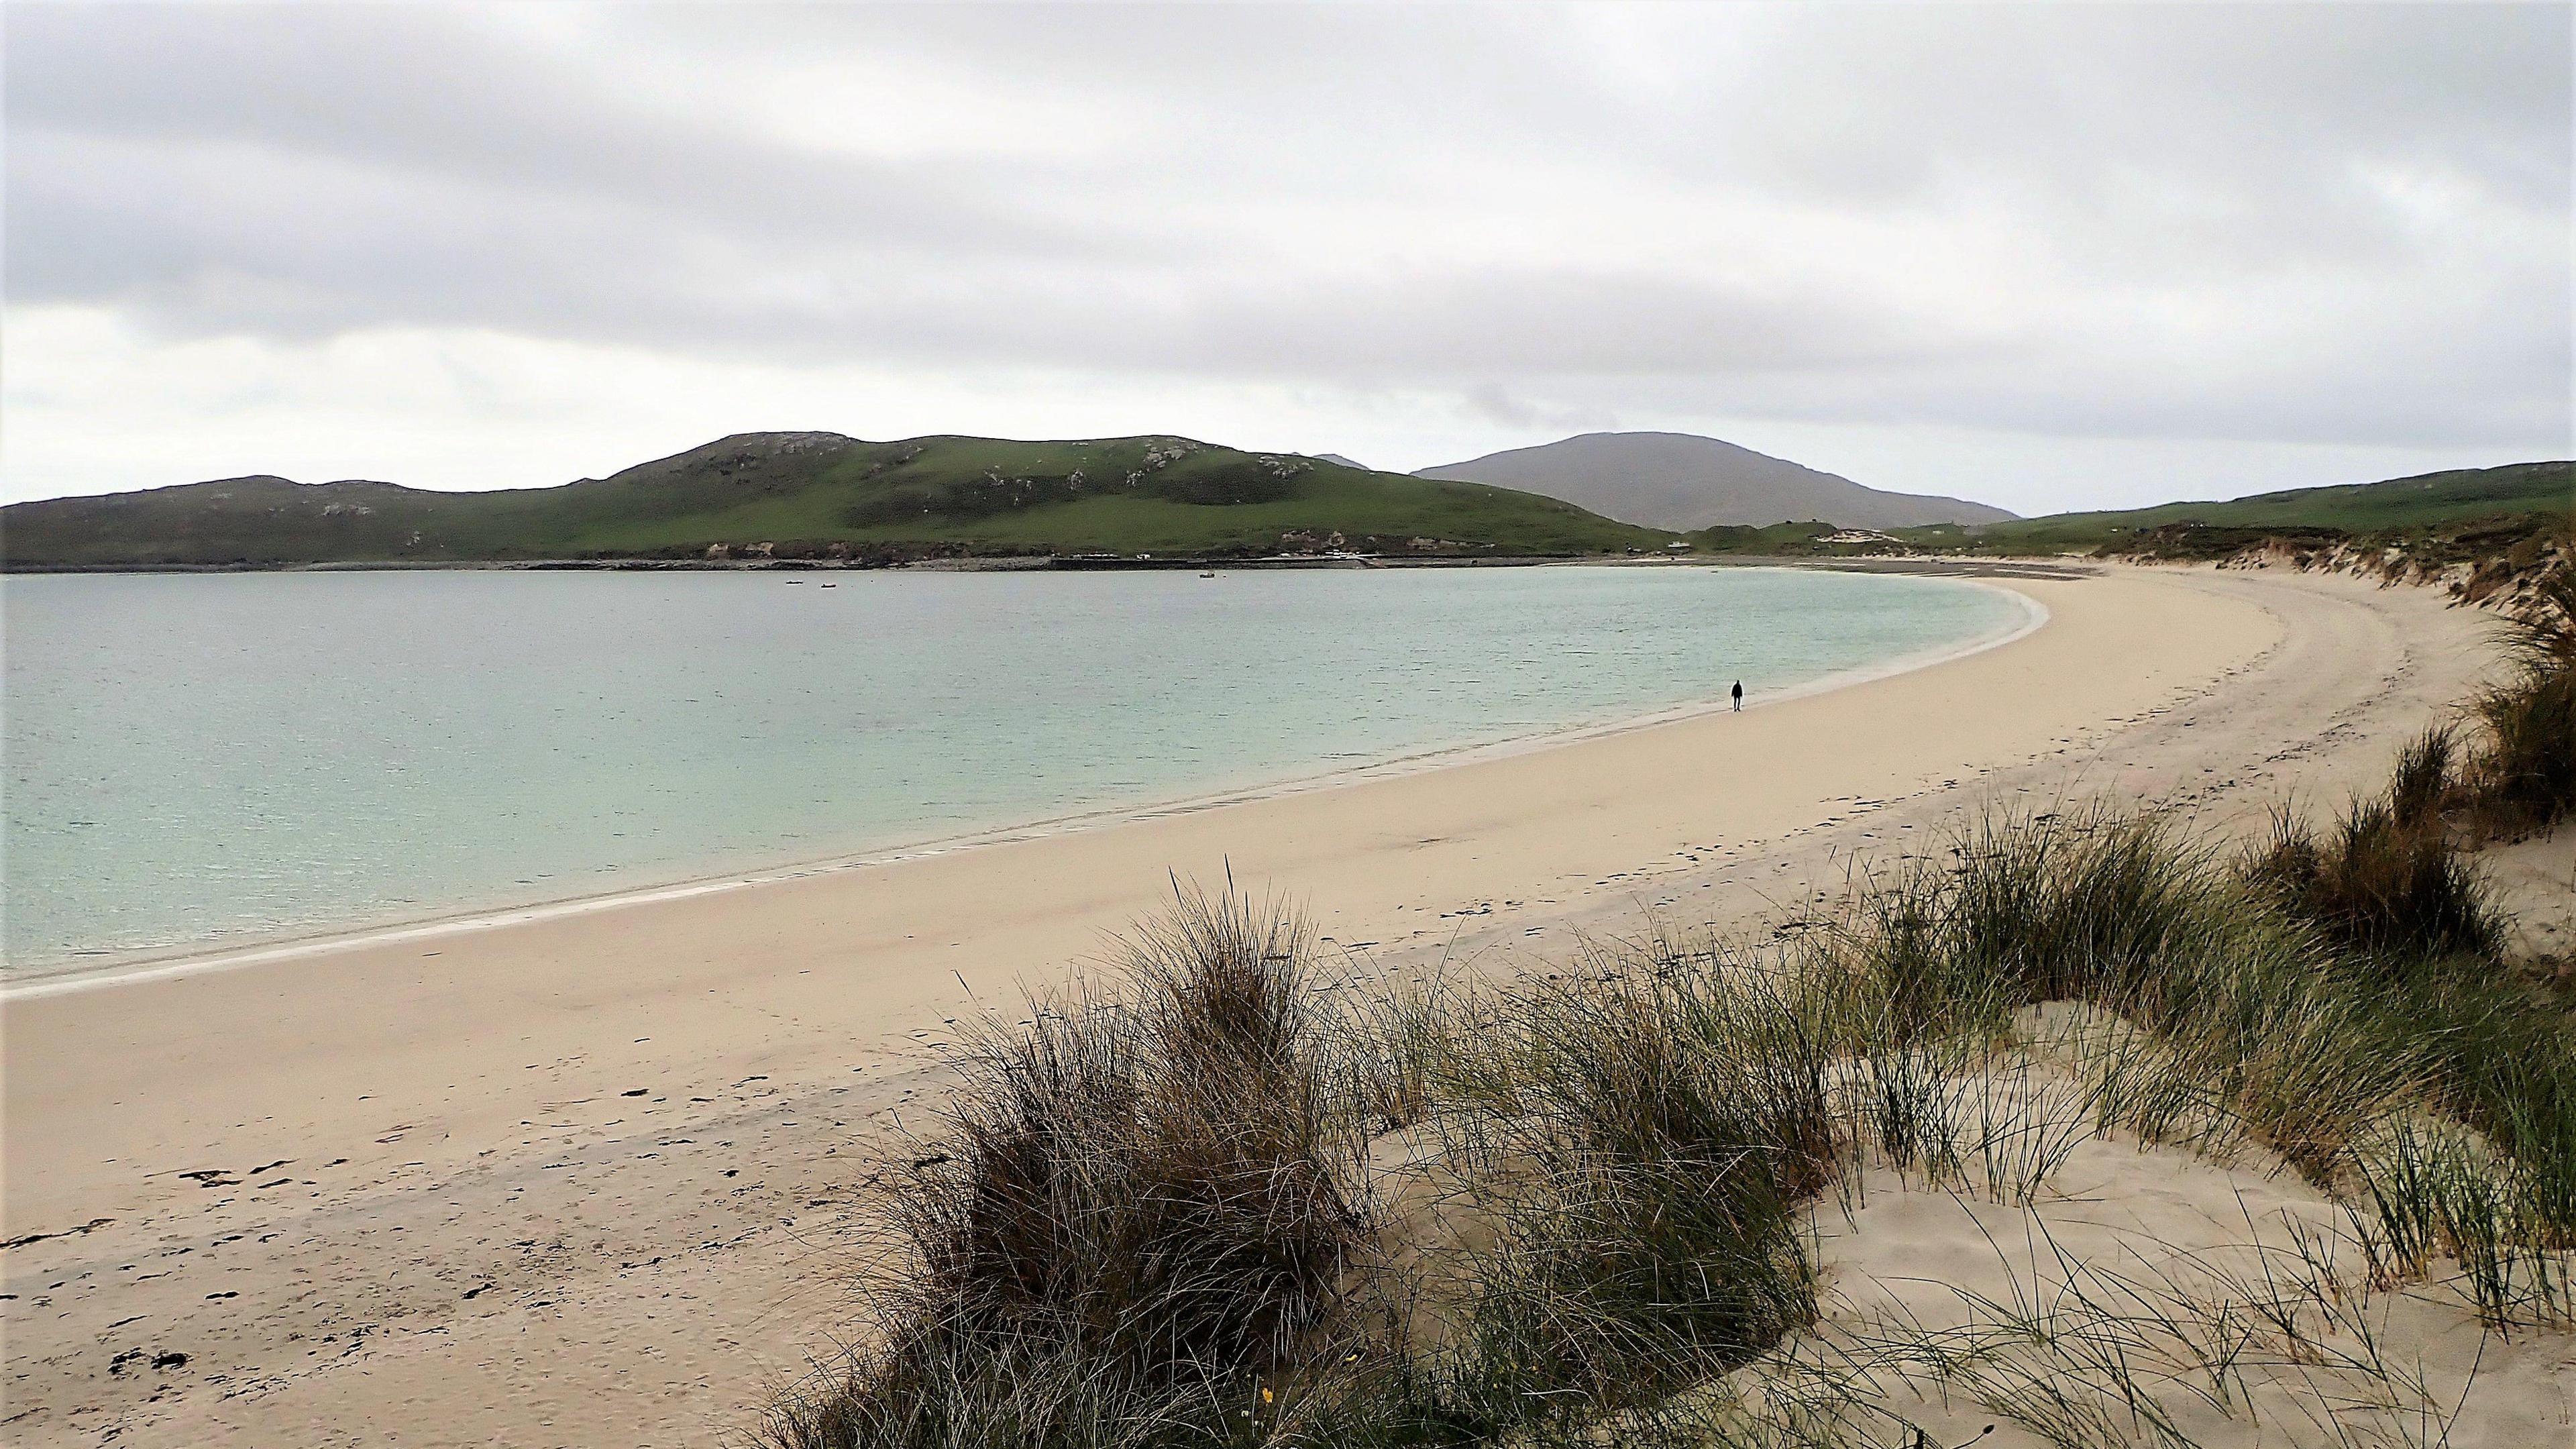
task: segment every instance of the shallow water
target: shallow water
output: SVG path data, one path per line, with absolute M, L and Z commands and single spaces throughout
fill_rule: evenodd
M 427 572 L 15 577 L 0 583 L 6 623 L 5 969 L 23 975 L 115 953 L 224 945 L 269 936 L 591 893 L 1281 781 L 1418 753 L 1627 718 L 1718 696 L 1739 676 L 1755 698 L 2011 630 L 2023 616 L 2013 598 L 1954 581 L 1793 571 L 1569 566 L 1565 568 L 1106 573 Z

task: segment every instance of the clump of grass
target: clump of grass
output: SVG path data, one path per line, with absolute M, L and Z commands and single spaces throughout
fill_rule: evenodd
M 2409 827 L 2384 803 L 2372 802 L 2349 810 L 2323 840 L 2286 810 L 2276 815 L 2271 840 L 2248 864 L 2249 878 L 2275 894 L 2285 907 L 2343 945 L 2371 952 L 2494 954 L 2503 934 L 2479 874 L 2439 828 Z
M 2088 1122 L 2092 1108 L 2079 1094 L 2061 1090 L 2025 1056 L 2005 1065 L 1994 1059 L 1973 1077 L 1976 1135 L 1975 1154 L 1987 1194 L 1996 1201 L 2028 1206 L 2078 1147 L 2094 1133 Z
M 2183 943 L 2227 931 L 2224 904 L 2210 895 L 2210 852 L 2179 840 L 2154 817 L 2124 817 L 2098 808 L 2069 815 L 1987 817 L 1949 842 L 1949 867 L 1920 861 L 1889 879 L 1868 881 L 1845 927 L 1828 938 L 1824 948 L 1847 968 L 1879 984 L 1901 1035 L 1999 1032 L 2013 1012 L 2037 1002 L 2123 996 Z
M 1959 1148 L 1963 1130 L 1965 1053 L 1950 1039 L 1873 1042 L 1866 1058 L 1862 1089 L 1865 1095 L 1857 1115 L 1869 1125 L 1873 1139 L 1890 1164 L 1901 1171 L 1918 1171 L 1934 1185 L 1966 1179 Z
M 1831 967 L 1875 983 L 1897 1042 L 1990 1038 L 2005 1031 L 2013 1013 L 2046 1001 L 2075 1001 L 2114 1015 L 2153 1041 L 2111 1040 L 2124 1059 L 2094 1072 L 2098 1114 L 2154 1136 L 2238 1126 L 2255 1134 L 2319 1182 L 2332 1179 L 2354 1137 L 2394 1100 L 2430 1091 L 2491 1118 L 2509 1101 L 2557 1100 L 2536 1079 L 2499 1083 L 2495 1073 L 2529 1071 L 2442 1049 L 2445 1036 L 2543 1029 L 2544 1019 L 2453 972 L 2435 972 L 2403 936 L 2381 936 L 2372 956 L 2339 954 L 2335 937 L 2299 920 L 2268 881 L 2247 879 L 2210 845 L 2183 838 L 2157 819 L 2092 810 L 1986 820 L 1951 843 L 1948 866 L 1922 866 L 1865 885 L 1848 927 L 1815 948 Z M 2448 936 L 2490 941 L 2492 917 L 2475 915 Z M 1902 1070 L 1879 1075 L 1902 1086 Z
M 2215 1084 L 2204 1081 L 2166 1042 L 2115 1016 L 2096 1022 L 2079 1020 L 2066 1045 L 2085 1079 L 2096 1129 L 2125 1128 L 2147 1143 L 2180 1143 L 2206 1147 L 2214 1144 L 2234 1122 L 2233 1115 L 2214 1099 Z
M 2429 730 L 2403 751 L 2384 797 L 2355 804 L 2322 836 L 2288 806 L 2275 810 L 2270 839 L 2243 862 L 2248 880 L 2339 946 L 2363 952 L 2426 956 L 2460 953 L 2491 957 L 2501 949 L 2504 929 L 2485 882 L 2451 838 L 2441 808 L 2454 794 L 2452 735 L 2439 727 Z
M 1397 1083 L 1368 1096 L 1407 1104 L 1405 1137 L 1425 1140 L 1448 1193 L 1441 1228 L 1421 1244 L 1406 1340 L 1383 1348 L 1406 1359 L 1402 1390 L 1418 1423 L 1448 1434 L 1532 1436 L 1533 1443 L 1613 1408 L 1642 1409 L 1679 1386 L 1703 1381 L 1753 1357 L 1813 1315 L 1813 1272 L 1798 1233 L 1802 1205 L 1830 1183 L 1846 1145 L 1838 1134 L 1833 1072 L 1850 1013 L 1836 983 L 1698 945 L 1591 942 L 1572 969 L 1391 1004 L 1377 1033 Z
M 2175 1066 L 2310 1172 L 2324 1175 L 2351 1130 L 2408 1080 L 2398 1071 L 2409 1059 L 2358 1040 L 2357 1000 L 2329 980 L 2316 940 L 2242 885 L 2210 846 L 2181 838 L 2162 820 L 2091 809 L 2046 817 L 1991 817 L 1952 842 L 1948 868 L 1920 867 L 1867 885 L 1850 927 L 1819 946 L 1831 966 L 1870 981 L 1889 1004 L 1898 1039 L 1996 1036 L 2016 1012 L 2039 1003 L 2074 1000 L 2115 1014 L 2161 1039 Z
M 2435 825 L 2453 792 L 2457 750 L 2455 738 L 2448 726 L 2432 725 L 2403 748 L 2393 770 L 2386 806 L 2394 824 L 2409 830 Z
M 1243 899 L 1183 893 L 1171 917 L 1130 943 L 1124 997 L 1079 995 L 1040 1002 L 1025 1030 L 984 1029 L 969 1040 L 944 1131 L 888 1189 L 890 1214 L 910 1267 L 878 1308 L 892 1331 L 842 1379 L 777 1410 L 768 1437 L 777 1446 L 1162 1442 L 1180 1424 L 1223 1425 L 1244 1375 L 1285 1363 L 1333 1306 L 1348 1265 L 1370 1230 L 1358 1167 L 1361 1147 L 1336 1107 L 1331 1041 L 1304 986 L 1311 940 L 1298 922 Z
M 2455 959 L 2415 962 L 2374 974 L 2382 1006 L 2418 1043 L 2426 1074 L 2423 1097 L 2431 1108 L 2481 1134 L 2513 1165 L 2526 1206 L 2522 1221 L 2552 1247 L 2576 1247 L 2576 1032 L 2563 1010 L 2531 996 L 2519 983 L 2479 962 Z
M 1654 969 L 1648 960 L 1595 953 L 1591 969 L 1558 982 L 1533 981 L 1491 1003 L 1485 1032 L 1461 1041 L 1468 1075 L 1510 1079 L 1515 1111 L 1451 1120 L 1453 1143 L 1496 1168 L 1480 1193 L 1502 1232 L 1476 1268 L 1481 1290 L 1466 1308 L 1461 1390 L 1499 1423 L 1523 1416 L 1534 1395 L 1594 1405 L 1627 1403 L 1734 1367 L 1813 1315 L 1813 1274 L 1794 1232 L 1797 1207 L 1825 1187 L 1839 1158 L 1828 1079 L 1837 1044 L 1836 1005 L 1825 984 L 1736 961 L 1696 970 Z M 1501 1386 L 1524 1408 L 1500 1414 Z
M 1083 1445 L 1098 1449 L 1144 1449 L 1170 1442 L 1172 1425 L 1222 1422 L 1225 1396 L 1203 1382 L 1177 1384 L 1144 1378 L 1116 1364 L 1071 1351 L 1059 1335 L 988 1336 L 970 1349 L 962 1340 L 920 1338 L 858 1361 L 835 1375 L 794 1385 L 770 1404 L 756 1441 L 770 1449 L 854 1449 L 858 1446 L 907 1445 L 994 1449 L 1023 1445 Z
M 2548 830 L 2576 810 L 2576 568 L 2561 566 L 2540 580 L 2533 590 L 2509 615 L 2505 641 L 2513 669 L 2507 680 L 2481 693 L 2471 705 L 2485 729 L 2488 741 L 2465 772 L 2475 814 L 2489 834 L 2513 836 Z
M 2526 1166 L 2455 1129 L 2400 1118 L 2359 1157 L 2362 1192 L 2345 1204 L 2375 1282 L 2383 1286 L 2428 1276 L 2438 1255 L 2448 1254 L 2458 1265 L 2463 1288 L 2483 1321 L 2501 1331 L 2529 1322 L 2565 1326 L 2576 1322 L 2576 1256 L 2568 1249 L 2561 1224 L 2552 1222 L 2547 1188 Z

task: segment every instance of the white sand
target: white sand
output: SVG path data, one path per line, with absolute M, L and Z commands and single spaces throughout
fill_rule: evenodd
M 2117 1354 L 2138 1387 L 2192 1443 L 2212 1446 L 2440 1443 L 2452 1449 L 2515 1449 L 2576 1443 L 2576 1335 L 2526 1330 L 2506 1337 L 2482 1330 L 2456 1270 L 2373 1293 L 2347 1216 L 2269 1152 L 2246 1147 L 2225 1163 L 2173 1148 L 2142 1146 L 2122 1134 L 2083 1141 L 2027 1207 L 1995 1199 L 1972 1167 L 1971 1185 L 1938 1187 L 1879 1165 L 1862 1175 L 1856 1212 L 1828 1202 L 1815 1213 L 1828 1292 L 1818 1337 L 1849 1358 L 1911 1369 L 1878 1372 L 1879 1401 L 1949 1445 L 1968 1443 L 1994 1423 L 1993 1449 L 2042 1449 L 2047 1440 L 1997 1410 L 2026 1382 L 2099 1408 L 2099 1443 L 2149 1445 L 2161 1442 L 2118 1401 L 2104 1361 Z M 1954 1353 L 1976 1343 L 1993 1357 L 1966 1373 L 1929 1373 L 1911 1349 L 1926 1334 Z M 2037 1324 L 2057 1340 L 2045 1348 L 2011 1330 Z M 2278 1330 L 2281 1306 L 2299 1337 Z

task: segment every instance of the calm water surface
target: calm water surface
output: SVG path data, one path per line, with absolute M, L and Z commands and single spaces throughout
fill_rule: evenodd
M 1988 589 L 1922 578 L 1754 570 L 1542 568 L 1194 573 L 849 574 L 420 572 L 10 578 L 0 584 L 5 620 L 5 959 L 21 975 L 124 952 L 228 944 L 270 935 L 577 895 L 1278 781 L 1396 756 L 1623 718 L 1719 695 L 1739 675 L 1756 696 L 1996 634 L 2019 624 L 2020 605 Z

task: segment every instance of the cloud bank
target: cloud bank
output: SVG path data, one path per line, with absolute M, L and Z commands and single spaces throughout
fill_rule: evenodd
M 2570 10 L 2565 6 L 885 7 L 16 7 L 7 44 L 10 497 L 147 486 L 252 469 L 466 487 L 552 483 L 757 425 L 1041 435 L 1177 430 L 1413 467 L 1600 425 L 1705 430 L 1888 486 L 1968 493 L 2027 510 L 2326 481 L 2570 451 Z

